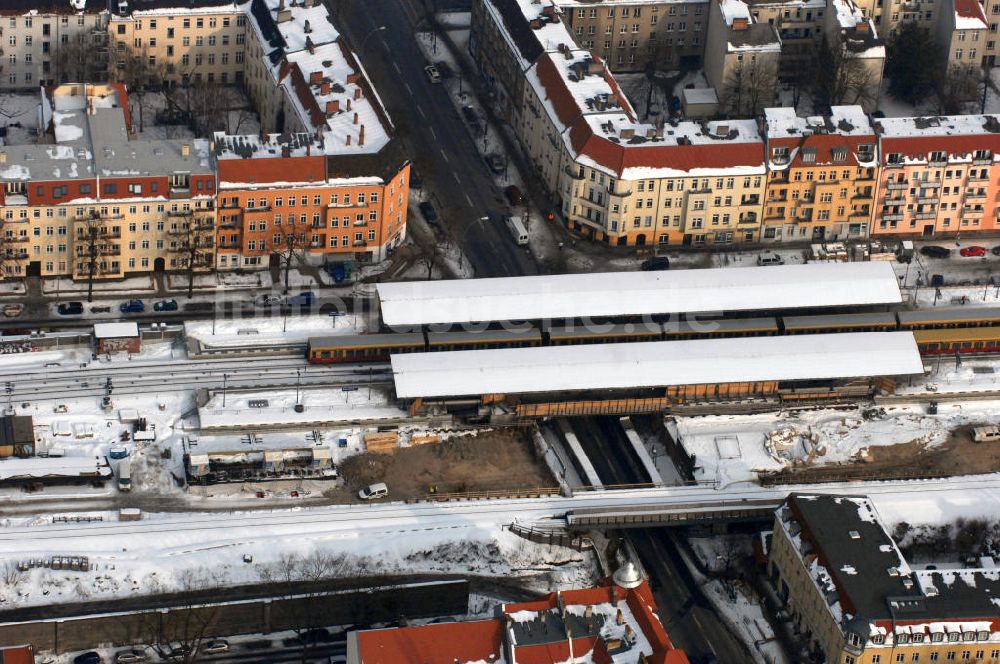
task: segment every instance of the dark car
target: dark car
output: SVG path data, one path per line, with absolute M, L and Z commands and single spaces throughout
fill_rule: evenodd
M 945 285 L 945 280 L 943 275 L 939 274 L 934 274 L 931 276 L 930 285 L 933 287 L 941 287 Z
M 153 306 L 154 311 L 160 312 L 165 311 L 177 311 L 179 307 L 176 300 L 171 299 L 156 302 Z
M 299 638 L 300 643 L 312 645 L 329 642 L 334 639 L 328 630 L 324 628 L 313 628 L 303 632 Z
M 418 207 L 425 220 L 429 223 L 435 223 L 439 217 L 433 205 L 428 201 L 424 201 L 419 204 Z
M 58 304 L 57 310 L 60 315 L 78 315 L 82 314 L 84 310 L 82 302 L 74 301 Z
M 525 199 L 522 193 L 518 187 L 514 185 L 510 185 L 504 189 L 504 195 L 509 204 L 513 206 L 525 205 Z
M 462 107 L 461 111 L 464 118 L 473 130 L 477 132 L 483 127 L 479 116 L 475 109 L 471 106 L 466 105 Z
M 665 256 L 655 256 L 642 262 L 640 268 L 643 271 L 651 271 L 668 270 L 670 266 L 669 258 Z
M 486 155 L 485 159 L 490 170 L 495 174 L 501 174 L 505 171 L 506 163 L 502 156 L 498 154 L 493 153 Z
M 73 660 L 73 664 L 102 664 L 103 660 L 99 653 L 93 651 L 89 651 L 76 656 Z
M 933 245 L 929 245 L 921 247 L 920 252 L 922 255 L 933 258 L 948 258 L 951 254 L 951 250 L 944 247 Z
M 448 62 L 444 61 L 438 61 L 433 64 L 437 69 L 442 79 L 446 80 L 452 78 L 454 74 Z
M 310 291 L 305 291 L 297 295 L 288 298 L 286 302 L 288 306 L 306 307 L 311 306 L 315 298 L 315 294 Z
M 996 256 L 1000 256 L 1000 245 L 997 246 L 992 248 L 991 253 Z
M 142 313 L 145 309 L 144 303 L 140 300 L 133 299 L 120 304 L 119 309 L 121 313 Z

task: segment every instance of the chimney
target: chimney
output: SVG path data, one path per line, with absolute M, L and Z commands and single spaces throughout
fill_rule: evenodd
M 585 618 L 590 619 L 593 615 L 593 606 L 591 605 L 587 605 L 587 606 L 584 613 Z
M 309 82 L 310 85 L 317 85 L 322 83 L 323 79 L 323 73 L 320 71 L 315 71 L 310 73 Z
M 339 112 L 339 100 L 333 100 L 331 101 L 327 101 L 326 106 L 326 113 L 331 114 Z
M 190 144 L 186 143 L 181 146 L 181 156 L 184 157 L 189 157 L 190 155 Z
M 362 91 L 360 87 L 356 87 L 354 93 L 354 99 L 357 100 L 361 99 L 362 93 Z
M 306 156 L 311 156 L 311 144 L 306 144 Z
M 349 133 L 346 137 L 346 145 L 349 146 L 351 145 L 351 140 L 352 142 L 351 136 Z
M 349 73 L 346 78 L 346 84 L 349 85 L 357 84 L 360 79 L 359 73 Z
M 290 146 L 286 145 L 282 145 L 282 157 L 285 158 L 289 158 L 291 155 L 291 150 Z
M 7 160 L 6 152 L 0 152 L 0 164 L 5 164 Z
M 353 124 L 358 124 L 359 120 L 359 116 L 357 112 L 355 112 L 353 116 Z
M 292 13 L 290 9 L 280 9 L 277 14 L 276 22 L 281 23 L 289 21 L 292 19 Z
M 748 20 L 745 18 L 734 18 L 731 28 L 735 31 L 742 31 L 748 29 Z
M 363 147 L 365 140 L 365 126 L 362 124 L 360 128 L 358 141 L 358 145 Z
M 285 0 L 279 0 L 278 11 L 280 12 L 284 10 L 285 8 Z
M 350 98 L 347 99 L 346 109 L 347 111 L 351 111 L 352 109 L 352 102 Z
M 323 96 L 329 94 L 331 89 L 331 85 L 329 81 L 324 80 L 321 84 L 320 88 L 320 92 Z
M 303 29 L 306 34 L 308 34 L 312 32 L 310 21 L 307 18 L 304 22 L 304 24 Z
M 315 47 L 310 37 L 307 34 L 306 41 L 306 46 L 310 54 L 315 54 Z

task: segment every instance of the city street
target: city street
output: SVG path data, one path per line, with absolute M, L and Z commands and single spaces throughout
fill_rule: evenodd
M 500 192 L 490 176 L 470 134 L 448 98 L 445 87 L 429 83 L 423 68 L 428 64 L 415 41 L 414 33 L 428 9 L 416 0 L 355 0 L 348 2 L 328 3 L 352 46 L 365 66 L 388 109 L 400 137 L 409 144 L 417 170 L 448 231 L 464 250 L 478 277 L 512 276 L 537 273 L 537 267 L 530 255 L 514 243 L 502 220 L 507 208 Z M 486 215 L 490 221 L 479 222 Z

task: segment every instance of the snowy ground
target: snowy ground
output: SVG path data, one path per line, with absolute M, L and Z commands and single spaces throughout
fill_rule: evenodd
M 207 404 L 198 410 L 202 429 L 261 427 L 298 426 L 311 425 L 318 422 L 357 422 L 399 419 L 407 417 L 406 410 L 393 406 L 384 388 L 380 387 L 370 388 L 362 384 L 358 389 L 350 391 L 338 389 L 301 389 L 298 404 L 303 406 L 302 413 L 295 410 L 296 394 L 294 390 L 243 391 L 226 395 L 226 405 L 222 406 L 222 393 L 215 393 Z M 252 406 L 251 402 L 258 403 L 265 402 L 266 406 Z
M 961 404 L 940 404 L 938 415 L 927 415 L 923 405 L 905 405 L 886 407 L 886 417 L 866 421 L 859 410 L 815 410 L 792 413 L 786 412 L 751 415 L 725 415 L 679 418 L 667 424 L 687 452 L 695 456 L 695 477 L 699 482 L 714 483 L 720 490 L 735 483 L 755 481 L 758 472 L 771 472 L 795 466 L 830 464 L 855 460 L 872 446 L 892 445 L 917 441 L 931 447 L 943 443 L 955 427 L 972 423 L 1000 423 L 1000 414 L 994 401 L 972 402 Z M 948 386 L 960 386 L 958 374 Z M 971 372 L 965 375 L 979 377 Z
M 356 334 L 365 331 L 363 318 L 352 315 L 337 316 L 321 315 L 306 315 L 304 316 L 263 317 L 210 321 L 186 321 L 184 325 L 186 338 L 200 341 L 206 347 L 244 346 L 249 343 L 257 345 L 269 345 L 307 341 L 310 337 L 340 334 Z

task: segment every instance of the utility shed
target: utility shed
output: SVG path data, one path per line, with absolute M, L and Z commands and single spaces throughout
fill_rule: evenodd
M 858 262 L 734 268 L 548 275 L 519 277 L 388 283 L 376 284 L 384 325 L 398 329 L 413 326 L 501 321 L 621 318 L 648 315 L 820 309 L 897 304 L 901 302 L 900 288 L 891 264 Z
M 97 353 L 104 354 L 125 351 L 129 353 L 139 353 L 141 349 L 141 339 L 138 328 L 138 324 L 134 322 L 117 322 L 115 323 L 100 323 L 94 325 L 94 336 L 97 346 Z
M 33 423 L 32 416 L 4 416 L 0 421 L 0 458 L 15 456 L 22 457 L 29 457 L 35 454 L 35 445 Z
M 829 380 L 922 374 L 924 367 L 911 332 L 868 332 L 854 333 L 712 339 L 404 354 L 391 356 L 396 393 L 400 399 L 612 390 L 698 385 L 811 382 Z

